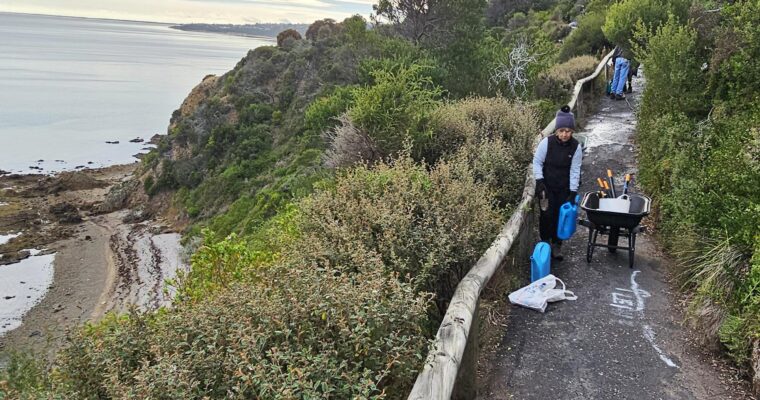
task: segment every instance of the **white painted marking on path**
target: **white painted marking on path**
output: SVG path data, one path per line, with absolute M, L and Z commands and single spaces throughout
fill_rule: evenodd
M 651 293 L 641 288 L 636 281 L 636 277 L 641 271 L 637 270 L 632 273 L 630 280 L 630 289 L 620 288 L 615 288 L 611 295 L 612 299 L 612 303 L 608 304 L 613 308 L 615 316 L 626 319 L 617 319 L 618 323 L 628 326 L 634 326 L 634 322 L 630 321 L 638 317 L 639 321 L 644 319 L 644 312 L 646 308 L 645 299 L 651 297 Z M 668 358 L 655 342 L 655 334 L 653 329 L 649 325 L 645 324 L 642 328 L 642 332 L 644 337 L 650 344 L 658 354 L 660 358 L 668 367 L 679 368 L 669 357 Z
M 644 313 L 643 312 L 645 308 L 644 298 L 648 298 L 652 295 L 648 292 L 640 289 L 638 284 L 635 280 L 636 275 L 641 272 L 637 270 L 632 273 L 631 278 L 631 290 L 636 298 L 637 306 L 636 311 Z
M 664 353 L 656 344 L 654 339 L 655 334 L 652 328 L 648 325 L 644 325 L 643 330 L 643 334 L 646 340 L 649 342 L 659 355 L 660 359 L 666 363 L 669 367 L 678 368 L 678 367 L 671 359 L 667 357 Z

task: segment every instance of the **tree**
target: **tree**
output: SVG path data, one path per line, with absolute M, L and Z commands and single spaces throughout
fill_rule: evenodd
M 283 31 L 277 35 L 277 47 L 283 47 L 288 45 L 294 41 L 301 40 L 302 38 L 299 32 L 293 29 L 288 29 Z
M 405 37 L 411 40 L 416 44 L 420 42 L 424 37 L 432 32 L 435 24 L 440 17 L 434 16 L 431 11 L 439 1 L 437 0 L 380 0 L 377 5 L 373 5 L 374 14 L 372 18 L 375 23 L 380 23 L 382 19 L 395 26 L 399 32 Z
M 438 58 L 449 74 L 445 79 L 445 87 L 456 97 L 479 91 L 486 80 L 479 52 L 485 26 L 484 19 L 486 0 L 381 0 L 374 7 L 373 19 L 376 24 L 385 21 L 393 25 L 394 30 L 414 43 L 430 50 Z
M 456 40 L 458 36 L 463 35 L 467 37 L 480 36 L 484 27 L 481 20 L 484 15 L 487 0 L 380 0 L 373 8 L 375 14 L 371 17 L 376 24 L 386 21 L 394 26 L 399 33 L 413 42 L 429 48 L 443 47 L 451 40 Z
M 605 22 L 601 29 L 608 40 L 614 44 L 630 50 L 637 25 L 643 25 L 648 31 L 653 32 L 668 21 L 669 15 L 673 14 L 678 21 L 684 21 L 687 15 L 690 2 L 685 0 L 672 0 L 668 1 L 658 0 L 623 0 L 622 2 L 611 5 L 607 13 Z
M 329 18 L 316 21 L 311 25 L 310 25 L 305 34 L 306 39 L 314 41 L 318 40 L 322 36 L 329 36 L 336 28 L 337 24 L 335 20 Z

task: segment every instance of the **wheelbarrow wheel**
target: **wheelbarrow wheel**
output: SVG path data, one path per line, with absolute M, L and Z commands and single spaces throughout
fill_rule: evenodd
M 611 246 L 617 246 L 619 237 L 620 229 L 619 227 L 610 227 L 609 229 L 608 240 L 608 245 Z M 617 249 L 613 248 L 608 248 L 609 252 L 612 253 L 616 253 Z
M 629 237 L 629 268 L 634 268 L 635 250 L 635 248 L 636 234 L 632 232 Z
M 596 243 L 596 239 L 598 232 L 596 229 L 590 229 L 589 232 L 589 239 L 587 247 L 587 255 L 586 257 L 587 263 L 590 263 L 592 260 L 594 249 L 594 244 Z

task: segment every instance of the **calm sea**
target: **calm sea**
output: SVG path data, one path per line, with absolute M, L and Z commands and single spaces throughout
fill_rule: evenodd
M 144 144 L 129 143 L 130 139 L 140 137 L 147 140 L 156 133 L 165 134 L 170 116 L 190 91 L 207 74 L 221 74 L 230 70 L 252 48 L 272 44 L 274 40 L 177 31 L 163 24 L 0 13 L 0 169 L 15 172 L 31 172 L 30 167 L 41 167 L 47 172 L 75 169 L 77 165 L 98 166 L 134 162 L 132 155 L 144 148 Z M 106 141 L 119 141 L 119 144 L 107 144 Z

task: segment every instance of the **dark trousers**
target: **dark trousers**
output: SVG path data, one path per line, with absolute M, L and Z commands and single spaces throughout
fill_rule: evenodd
M 557 233 L 560 207 L 566 202 L 570 190 L 566 188 L 558 190 L 552 189 L 547 187 L 546 191 L 549 200 L 548 209 L 545 211 L 541 211 L 539 217 L 539 233 L 541 241 L 553 243 L 559 243 L 562 241 L 557 238 Z

